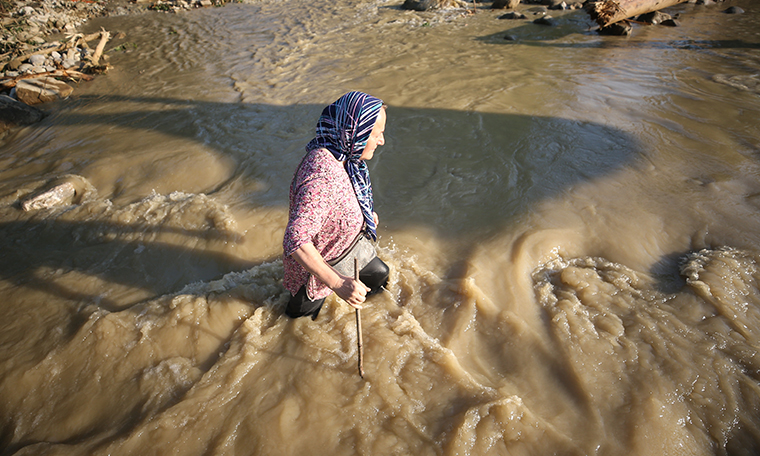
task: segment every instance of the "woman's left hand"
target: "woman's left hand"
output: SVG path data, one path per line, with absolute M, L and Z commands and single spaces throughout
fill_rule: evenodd
M 378 226 L 379 224 L 379 218 L 376 212 L 373 212 L 373 220 L 375 224 L 375 226 Z

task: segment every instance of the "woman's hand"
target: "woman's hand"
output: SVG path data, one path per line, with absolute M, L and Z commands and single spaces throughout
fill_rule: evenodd
M 366 299 L 366 295 L 371 290 L 360 281 L 346 276 L 341 276 L 341 282 L 338 287 L 332 289 L 334 292 L 351 306 L 357 309 L 362 309 L 361 305 Z
M 375 226 L 378 226 L 379 224 L 379 218 L 376 212 L 373 212 L 373 220 L 375 224 Z
M 341 298 L 354 308 L 361 309 L 361 304 L 366 300 L 366 295 L 370 290 L 361 282 L 350 277 L 344 276 L 340 274 L 327 264 L 311 242 L 300 246 L 291 256 L 310 273 L 325 284 L 331 289 Z

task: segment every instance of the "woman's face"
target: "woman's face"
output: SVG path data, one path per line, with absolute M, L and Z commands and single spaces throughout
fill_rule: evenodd
M 366 145 L 360 157 L 361 160 L 369 160 L 372 158 L 377 147 L 384 144 L 384 133 L 386 121 L 386 117 L 385 108 L 381 108 L 376 122 L 370 135 Z

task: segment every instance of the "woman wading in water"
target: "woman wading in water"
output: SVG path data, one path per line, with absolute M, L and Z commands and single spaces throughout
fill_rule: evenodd
M 376 239 L 377 215 L 373 210 L 373 200 L 369 173 L 365 160 L 371 159 L 377 146 L 383 145 L 387 109 L 381 100 L 361 92 L 349 92 L 324 109 L 316 127 L 316 134 L 306 147 L 307 152 L 296 171 L 291 184 L 289 218 L 283 241 L 284 285 L 292 294 L 285 313 L 292 318 L 307 316 L 316 319 L 327 296 L 334 292 L 354 308 L 360 309 L 367 295 L 379 291 L 387 282 L 390 268 L 376 256 L 373 243 Z M 357 259 L 360 270 L 360 281 L 353 279 L 353 258 Z

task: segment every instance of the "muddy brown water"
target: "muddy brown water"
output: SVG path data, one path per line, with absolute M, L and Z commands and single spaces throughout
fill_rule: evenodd
M 496 19 L 500 12 L 430 14 L 400 11 L 398 2 L 367 0 L 266 0 L 174 15 L 157 13 L 92 21 L 88 27 L 126 33 L 124 51 L 111 51 L 112 72 L 80 86 L 70 99 L 42 107 L 50 113 L 42 123 L 13 132 L 0 144 L 0 303 L 0 453 L 24 455 L 162 454 L 277 455 L 345 454 L 494 455 L 750 455 L 760 451 L 760 249 L 760 13 L 754 2 L 736 0 L 712 6 L 679 5 L 681 28 L 636 26 L 631 38 L 597 36 L 583 11 L 556 13 L 557 28 Z M 289 181 L 322 107 L 352 88 L 372 93 L 389 104 L 386 143 L 370 163 L 379 217 L 379 252 L 392 269 L 388 292 L 371 298 L 363 313 L 365 381 L 357 376 L 354 313 L 333 296 L 317 321 L 284 318 L 281 253 Z M 79 191 L 74 205 L 24 214 L 17 202 L 58 177 L 75 181 Z M 721 13 L 731 4 L 746 9 L 742 16 Z

